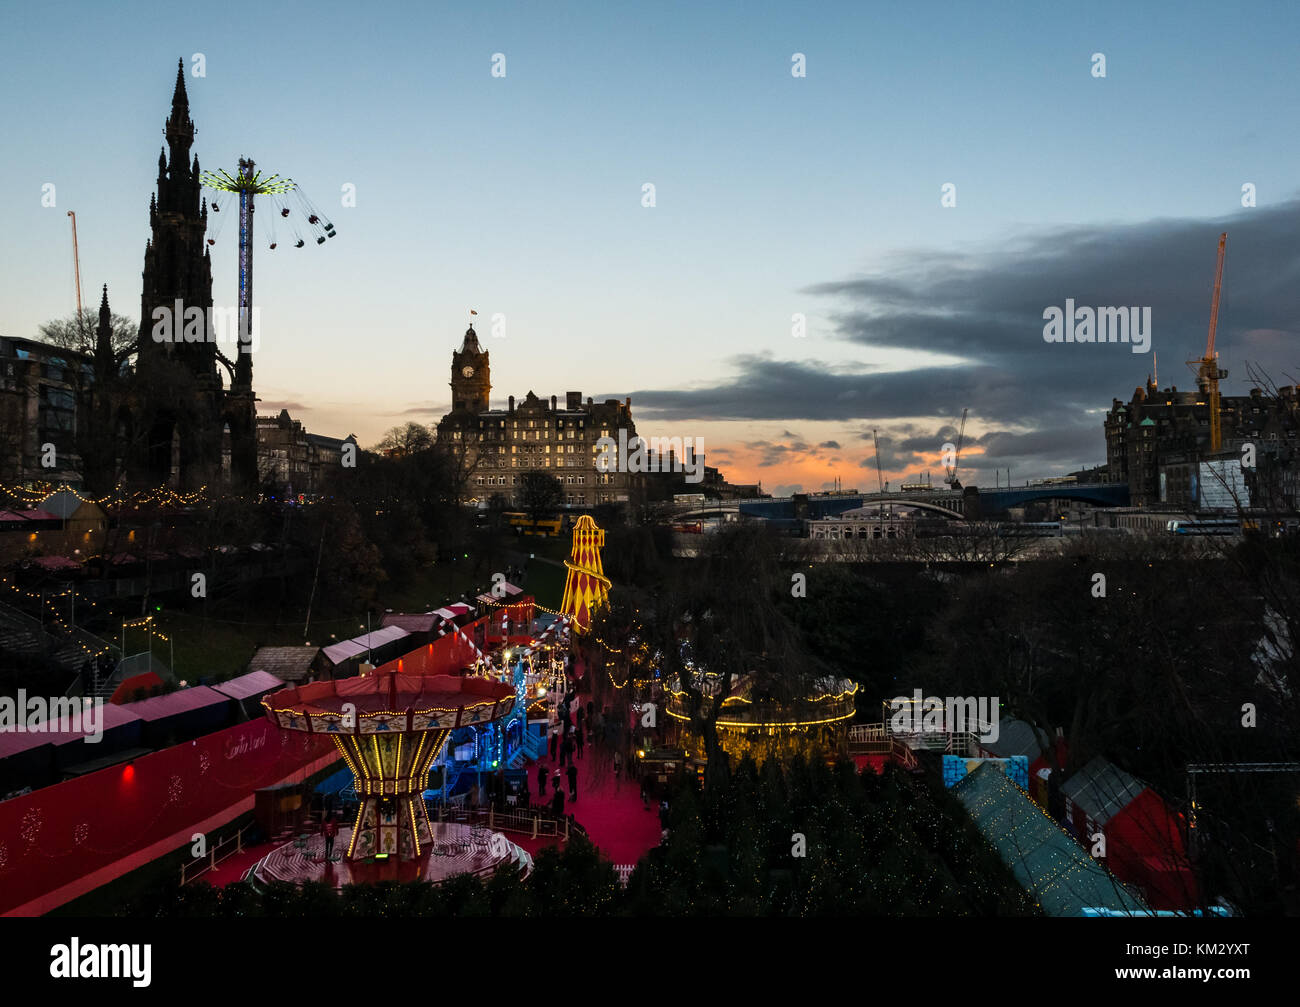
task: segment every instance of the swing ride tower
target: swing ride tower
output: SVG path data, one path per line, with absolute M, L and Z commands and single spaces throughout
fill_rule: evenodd
M 306 241 L 291 208 L 284 201 L 290 197 L 295 198 L 297 214 L 314 233 L 318 245 L 335 236 L 334 227 L 307 201 L 293 179 L 259 173 L 253 160 L 241 157 L 234 175 L 223 170 L 202 173 L 200 184 L 213 192 L 211 210 L 219 215 L 222 197 L 229 193 L 238 196 L 238 303 L 237 307 L 238 343 L 233 363 L 218 350 L 217 357 L 231 372 L 231 384 L 223 419 L 231 434 L 231 464 L 238 481 L 249 486 L 257 482 L 256 435 L 256 399 L 252 385 L 252 358 L 260 332 L 253 296 L 254 217 L 257 197 L 267 197 L 272 200 L 280 218 L 288 218 L 296 238 L 295 247 L 304 247 Z M 224 218 L 220 218 L 207 240 L 209 246 L 216 244 Z M 275 220 L 273 215 L 269 249 L 276 250 Z
M 237 194 L 239 210 L 238 279 L 238 350 L 233 372 L 232 391 L 251 389 L 251 359 L 255 327 L 252 314 L 253 264 L 253 232 L 256 195 L 286 194 L 294 188 L 292 179 L 281 179 L 278 175 L 264 176 L 257 171 L 251 159 L 239 158 L 237 173 L 233 176 L 223 170 L 202 173 L 201 182 L 203 186 L 212 190 Z M 220 206 L 214 196 L 213 209 Z M 216 243 L 214 237 L 209 239 L 209 244 Z

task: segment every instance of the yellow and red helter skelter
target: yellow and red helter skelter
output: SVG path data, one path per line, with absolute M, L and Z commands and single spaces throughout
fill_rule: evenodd
M 332 736 L 353 777 L 359 804 L 346 852 L 348 860 L 393 856 L 403 861 L 418 858 L 431 844 L 432 830 L 422 796 L 430 768 L 453 729 L 484 724 L 508 715 L 515 704 L 515 688 L 509 684 L 483 678 L 391 672 L 283 689 L 262 699 L 269 718 L 282 729 Z
M 611 582 L 603 573 L 601 554 L 605 541 L 605 532 L 598 527 L 590 515 L 582 515 L 574 525 L 570 558 L 565 563 L 567 573 L 561 609 L 562 614 L 570 616 L 577 631 L 582 632 L 590 626 L 594 611 L 606 602 Z

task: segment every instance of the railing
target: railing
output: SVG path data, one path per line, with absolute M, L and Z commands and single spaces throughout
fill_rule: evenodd
M 547 738 L 545 733 L 539 735 L 532 731 L 526 731 L 524 737 L 523 750 L 528 759 L 535 761 L 546 756 L 547 751 Z
M 852 725 L 848 733 L 848 742 L 850 751 L 856 754 L 881 755 L 889 755 L 893 753 L 895 743 L 883 723 Z
M 901 731 L 891 733 L 891 738 L 898 741 L 915 750 L 939 751 L 951 754 L 967 756 L 976 756 L 979 751 L 979 735 L 974 732 L 922 731 Z
M 907 770 L 916 770 L 919 765 L 913 750 L 897 736 L 891 734 L 884 723 L 853 725 L 849 730 L 849 749 L 853 754 L 882 755 L 887 756 Z
M 915 770 L 920 766 L 913 751 L 908 747 L 894 740 L 891 744 L 891 754 L 895 760 L 906 769 L 911 770 Z
M 970 757 L 976 756 L 980 752 L 979 739 L 975 733 L 969 732 L 959 732 L 949 735 L 950 743 L 946 751 L 951 754 Z
M 854 725 L 849 728 L 849 744 L 857 744 L 888 739 L 888 733 L 883 723 Z
M 544 838 L 556 838 L 567 842 L 575 832 L 586 835 L 585 829 L 578 823 L 567 817 L 557 818 L 548 812 L 539 808 L 498 811 L 491 808 L 479 810 L 464 810 L 463 803 L 464 795 L 459 795 L 461 806 L 448 809 L 449 813 L 445 818 L 442 807 L 438 809 L 438 821 L 448 820 L 477 826 L 484 825 L 490 831 L 512 832 L 526 835 L 533 839 Z
M 221 862 L 242 851 L 244 834 L 254 826 L 250 822 L 234 834 L 214 844 L 206 855 L 182 865 L 180 882 L 182 886 L 214 868 Z

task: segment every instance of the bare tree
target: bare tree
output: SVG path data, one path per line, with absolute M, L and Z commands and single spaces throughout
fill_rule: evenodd
M 429 427 L 412 421 L 400 426 L 395 426 L 386 432 L 373 450 L 398 456 L 407 457 L 420 454 L 433 448 L 435 441 L 434 433 Z

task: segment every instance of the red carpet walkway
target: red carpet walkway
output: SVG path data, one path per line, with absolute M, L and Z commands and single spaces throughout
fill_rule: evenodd
M 608 753 L 587 748 L 584 757 L 575 760 L 578 771 L 578 801 L 570 801 L 567 780 L 564 773 L 565 813 L 572 814 L 607 858 L 616 864 L 634 865 L 648 850 L 659 844 L 661 835 L 657 806 L 652 802 L 649 811 L 643 806 L 638 783 L 625 779 L 616 780 Z M 536 783 L 536 763 L 529 766 L 532 801 L 538 802 Z M 546 796 L 540 800 L 548 804 L 553 791 L 548 778 Z M 543 762 L 553 780 L 554 766 L 549 759 Z

